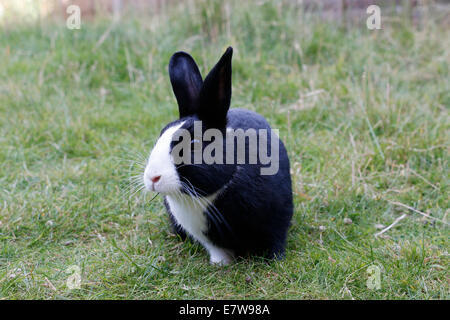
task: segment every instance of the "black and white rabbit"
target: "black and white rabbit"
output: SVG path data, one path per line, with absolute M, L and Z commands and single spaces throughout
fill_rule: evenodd
M 231 97 L 231 80 L 232 68 L 231 64 L 233 49 L 229 47 L 204 81 L 193 58 L 185 52 L 177 52 L 170 58 L 169 71 L 172 87 L 178 103 L 180 118 L 165 127 L 150 154 L 143 177 L 145 188 L 162 194 L 174 231 L 183 238 L 189 236 L 203 245 L 209 253 L 211 263 L 228 264 L 236 257 L 252 255 L 274 258 L 283 257 L 287 233 L 293 213 L 293 208 L 289 160 L 285 147 L 276 135 L 267 137 L 267 144 L 278 142 L 278 171 L 274 174 L 262 175 L 261 170 L 265 165 L 258 156 L 257 163 L 239 162 L 234 154 L 230 163 L 226 160 L 225 140 L 230 130 L 243 129 L 266 130 L 271 131 L 269 124 L 260 114 L 244 109 L 229 109 Z M 175 138 L 180 130 L 187 130 L 193 138 L 195 123 L 200 121 L 202 134 L 211 127 L 223 134 L 224 161 L 211 164 L 177 162 L 172 152 L 179 141 Z M 197 150 L 203 151 L 208 145 L 208 141 L 202 141 L 192 138 L 191 144 L 197 146 Z M 249 141 L 245 140 L 246 155 L 250 150 Z M 237 137 L 232 143 L 237 144 Z M 192 153 L 196 152 L 194 146 Z

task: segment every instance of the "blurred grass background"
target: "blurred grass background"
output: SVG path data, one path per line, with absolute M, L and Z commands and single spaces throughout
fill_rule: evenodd
M 73 2 L 2 2 L 0 47 L 0 298 L 7 299 L 108 299 L 224 298 L 233 299 L 449 299 L 449 236 L 448 223 L 449 175 L 448 164 L 450 95 L 448 5 L 441 1 L 412 1 L 382 2 L 382 30 L 367 30 L 365 8 L 340 6 L 336 11 L 333 5 L 349 2 L 267 1 L 149 1 L 145 7 L 121 1 L 117 15 L 111 2 L 94 2 L 92 9 L 83 9 L 81 30 L 66 29 L 64 7 Z M 162 128 L 178 114 L 167 73 L 168 58 L 177 50 L 190 51 L 205 75 L 229 44 L 234 47 L 232 107 L 248 108 L 264 115 L 285 141 L 290 156 L 295 197 L 295 213 L 288 240 L 286 260 L 267 263 L 257 259 L 241 261 L 226 267 L 209 266 L 204 248 L 191 242 L 182 243 L 171 234 L 161 199 L 135 192 L 129 176 L 140 173 L 141 165 Z M 373 264 L 381 267 L 381 290 L 367 289 L 367 268 Z M 82 288 L 70 290 L 66 283 L 70 265 L 81 267 Z M 406 214 L 403 220 L 378 237 L 373 236 Z

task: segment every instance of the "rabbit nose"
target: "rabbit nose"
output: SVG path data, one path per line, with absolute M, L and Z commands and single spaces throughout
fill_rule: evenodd
M 160 180 L 161 176 L 162 175 L 157 175 L 159 176 L 153 176 L 150 180 L 154 183 L 156 183 Z

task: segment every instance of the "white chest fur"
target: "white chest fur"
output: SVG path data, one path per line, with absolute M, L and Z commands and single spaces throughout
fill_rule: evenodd
M 216 196 L 215 194 L 205 198 L 200 197 L 194 198 L 185 194 L 178 194 L 176 195 L 168 195 L 166 198 L 173 216 L 178 224 L 182 226 L 185 231 L 186 231 L 197 240 L 203 244 L 204 241 L 209 241 L 204 234 L 207 230 L 207 220 L 204 212 L 207 207 L 209 202 L 213 202 Z
M 196 240 L 202 244 L 208 251 L 210 255 L 210 259 L 211 263 L 228 264 L 232 259 L 232 255 L 229 251 L 214 245 L 204 234 L 207 230 L 207 220 L 204 212 L 209 203 L 213 203 L 217 195 L 217 193 L 204 198 L 200 197 L 194 198 L 185 194 L 167 195 L 166 199 L 172 214 L 179 225 Z

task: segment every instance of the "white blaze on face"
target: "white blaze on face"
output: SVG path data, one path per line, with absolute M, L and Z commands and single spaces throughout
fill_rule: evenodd
M 174 133 L 185 123 L 183 122 L 167 129 L 158 140 L 150 154 L 144 173 L 143 178 L 145 187 L 149 190 L 164 193 L 170 193 L 180 189 L 180 182 L 171 153 L 170 147 Z

